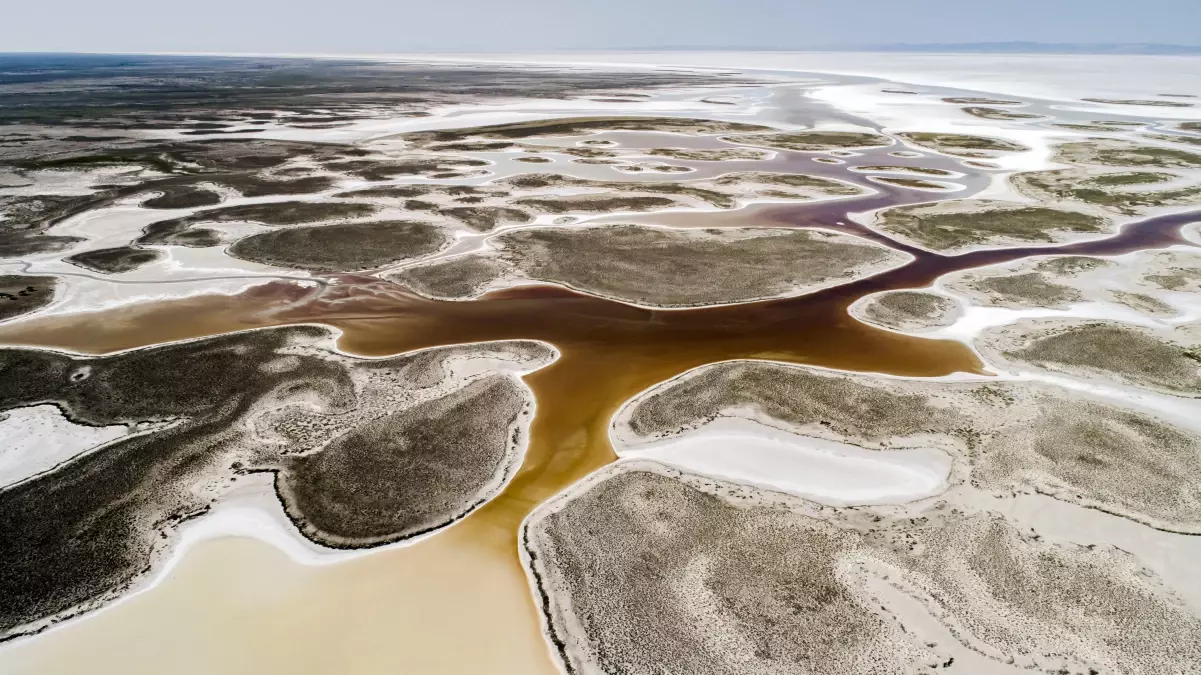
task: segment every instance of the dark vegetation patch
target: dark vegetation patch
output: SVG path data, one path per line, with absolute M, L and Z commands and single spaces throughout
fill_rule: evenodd
M 410 267 L 388 277 L 393 281 L 403 284 L 425 296 L 438 299 L 466 299 L 474 297 L 492 282 L 503 276 L 508 268 L 506 264 L 492 257 L 471 254 Z
M 737 186 L 754 188 L 758 192 L 768 195 L 771 190 L 770 186 L 777 186 L 781 188 L 794 188 L 805 191 L 811 190 L 821 194 L 848 196 L 859 194 L 863 191 L 857 186 L 828 178 L 803 174 L 776 173 L 770 172 L 739 172 L 718 177 L 713 181 L 720 186 Z
M 992 106 L 999 105 L 1021 105 L 1022 101 L 1018 101 L 999 99 L 993 99 L 982 97 L 949 97 L 941 99 L 944 102 L 959 105 Z
M 492 376 L 475 382 L 447 396 L 365 422 L 347 434 L 338 437 L 316 454 L 298 456 L 287 461 L 277 480 L 278 491 L 289 516 L 310 539 L 333 547 L 362 546 L 399 540 L 448 525 L 448 516 L 458 516 L 477 506 L 485 480 L 503 471 L 511 448 L 511 429 L 529 405 L 519 383 L 506 376 Z
M 464 142 L 441 143 L 428 146 L 428 149 L 439 152 L 497 152 L 517 148 L 518 146 L 512 142 L 502 141 L 462 141 Z
M 853 167 L 855 170 L 865 172 L 905 172 L 933 176 L 952 176 L 952 172 L 935 168 L 892 165 L 866 165 Z
M 1136 327 L 1113 323 L 1088 323 L 1062 329 L 1047 331 L 1030 337 L 1024 345 L 1004 352 L 1007 358 L 1047 368 L 1114 376 L 1132 383 L 1195 397 L 1201 395 L 1201 357 L 1195 347 L 1185 346 L 1155 336 Z
M 1180 134 L 1146 134 L 1147 138 L 1163 142 L 1170 143 L 1184 144 L 1188 145 L 1201 146 L 1201 137 L 1192 136 Z
M 566 285 L 579 290 L 646 305 L 678 307 L 737 302 L 797 292 L 837 280 L 844 281 L 858 276 L 863 269 L 896 260 L 890 251 L 853 238 L 806 230 L 770 229 L 679 231 L 631 225 L 524 229 L 503 234 L 492 240 L 500 249 L 500 257 L 531 278 Z
M 758 150 L 740 148 L 718 149 L 657 148 L 646 151 L 649 156 L 663 157 L 691 161 L 745 161 L 766 159 L 768 153 Z
M 634 183 L 617 181 L 605 181 L 582 179 L 559 174 L 526 174 L 499 180 L 498 184 L 518 189 L 535 190 L 551 188 L 594 188 L 618 191 L 625 193 L 635 192 L 674 195 L 693 198 L 707 202 L 719 208 L 732 208 L 738 203 L 731 195 L 714 190 L 693 186 L 686 183 L 670 182 L 655 183 L 647 182 Z
M 462 142 L 467 139 L 525 139 L 539 137 L 570 136 L 589 134 L 607 131 L 640 131 L 706 134 L 771 131 L 771 128 L 759 125 L 703 119 L 667 117 L 593 117 L 557 119 L 511 123 L 447 130 L 415 132 L 403 135 L 406 141 L 421 146 L 436 143 Z
M 54 277 L 18 275 L 0 275 L 0 321 L 5 320 L 34 311 L 49 304 L 53 300 L 58 281 Z
M 1115 141 L 1083 141 L 1064 144 L 1060 146 L 1057 159 L 1070 163 L 1125 167 L 1186 168 L 1201 168 L 1201 154 L 1179 149 L 1140 145 L 1132 143 Z
M 1176 177 L 1172 174 L 1149 172 L 1115 172 L 1091 177 L 1088 181 L 1093 184 L 1102 187 L 1110 187 L 1154 184 L 1158 183 L 1169 182 Z
M 779 672 L 780 663 L 804 665 L 788 671 L 814 675 L 870 675 L 940 670 L 955 663 L 955 650 L 974 648 L 1003 663 L 1027 659 L 1056 664 L 1055 674 L 1118 672 L 1140 675 L 1192 671 L 1201 665 L 1201 620 L 1126 552 L 1106 545 L 1059 545 L 1022 531 L 998 515 L 949 507 L 898 512 L 876 507 L 827 508 L 641 461 L 610 466 L 579 490 L 535 511 L 520 534 L 554 646 L 570 672 L 761 674 Z M 909 631 L 877 591 L 864 599 L 863 588 L 869 583 L 903 595 L 961 638 L 946 645 L 923 639 Z M 1069 416 L 1056 421 L 1087 438 L 1113 440 L 1113 432 L 1091 415 L 1092 428 Z M 1087 452 L 1076 439 L 1061 433 L 1067 446 L 1039 445 L 1056 459 L 1076 460 L 1082 474 L 1089 470 L 1071 451 Z
M 164 254 L 155 250 L 132 247 L 114 247 L 88 251 L 67 257 L 65 261 L 93 271 L 109 274 L 128 272 L 162 258 Z
M 1055 233 L 1097 233 L 1106 231 L 1106 219 L 1084 213 L 1041 207 L 980 203 L 977 208 L 944 209 L 941 205 L 921 205 L 893 208 L 881 213 L 877 226 L 887 232 L 902 235 L 931 250 L 945 251 L 981 244 L 1013 240 L 1024 242 L 1055 242 Z
M 571 673 L 772 673 L 778 664 L 805 664 L 793 670 L 814 675 L 866 675 L 880 671 L 867 664 L 907 662 L 897 629 L 862 603 L 835 571 L 840 558 L 853 552 L 859 537 L 786 510 L 736 505 L 663 475 L 635 470 L 617 471 L 550 515 L 537 511 L 522 533 L 557 650 Z M 746 651 L 728 648 L 723 637 L 736 634 Z
M 80 237 L 44 234 L 46 229 L 65 218 L 95 206 L 100 200 L 91 196 L 72 196 L 39 195 L 35 196 L 0 196 L 0 257 L 7 258 L 64 250 L 84 240 Z
M 916 436 L 969 462 L 974 487 L 1009 493 L 1015 489 L 1034 489 L 1064 501 L 1093 506 L 1175 532 L 1201 533 L 1201 437 L 1159 419 L 1095 400 L 1063 388 L 1028 384 L 962 384 L 910 381 L 902 383 L 878 377 L 839 375 L 811 368 L 759 361 L 738 361 L 709 365 L 662 384 L 634 400 L 616 428 L 618 434 L 643 440 L 668 438 L 700 428 L 720 417 L 763 416 L 797 433 L 887 451 Z
M 478 101 L 480 97 L 548 98 L 617 94 L 628 88 L 647 89 L 746 82 L 745 78 L 721 74 L 657 71 L 634 72 L 575 69 L 534 69 L 519 67 L 384 63 L 343 59 L 53 54 L 7 54 L 0 58 L 0 87 L 19 88 L 20 95 L 7 96 L 0 103 L 0 125 L 17 123 L 79 126 L 91 129 L 173 129 L 195 127 L 197 122 L 227 124 L 274 120 L 290 123 L 334 123 L 385 115 L 426 115 L 422 107 Z
M 241 175 L 221 179 L 215 182 L 238 191 L 244 197 L 256 197 L 280 195 L 307 195 L 330 189 L 335 185 L 334 178 L 327 176 L 310 176 L 287 180 L 270 179 L 255 175 Z
M 216 205 L 222 201 L 219 194 L 202 188 L 186 185 L 166 187 L 162 194 L 142 202 L 142 206 L 146 208 L 163 209 L 180 209 L 197 208 Z
M 1084 98 L 1083 101 L 1103 104 L 1126 105 L 1152 106 L 1161 107 L 1175 107 L 1179 108 L 1188 107 L 1193 107 L 1192 103 L 1172 101 L 1134 99 L 1117 99 L 1095 98 Z
M 973 153 L 998 151 L 1015 152 L 1030 150 L 1025 146 L 1001 139 L 970 135 L 943 133 L 919 132 L 901 132 L 896 135 L 917 145 L 941 152 L 963 156 L 990 156 Z
M 526 224 L 533 220 L 533 215 L 519 208 L 483 206 L 475 207 L 466 206 L 462 207 L 438 208 L 437 213 L 455 219 L 474 231 L 481 232 L 489 232 L 498 226 Z
M 280 471 L 280 482 L 312 496 L 301 504 L 289 501 L 289 515 L 303 521 L 305 535 L 351 548 L 406 538 L 417 520 L 438 527 L 461 517 L 485 497 L 480 489 L 497 481 L 495 473 L 474 455 L 494 456 L 493 441 L 512 453 L 513 402 L 503 387 L 485 389 L 497 397 L 448 394 L 450 404 L 421 406 L 420 425 L 402 421 L 414 393 L 438 384 L 447 374 L 441 363 L 451 355 L 469 356 L 482 348 L 544 363 L 551 359 L 545 348 L 535 343 L 450 347 L 379 360 L 346 358 L 325 347 L 333 335 L 321 327 L 295 327 L 254 331 L 91 358 L 27 349 L 0 349 L 0 411 L 54 402 L 74 423 L 94 426 L 156 422 L 160 428 L 119 440 L 0 492 L 0 637 L 11 637 L 32 623 L 89 610 L 116 596 L 153 569 L 154 551 L 163 552 L 179 523 L 203 515 L 222 492 L 245 471 Z M 372 522 L 370 535 L 355 530 L 356 524 L 320 517 L 351 501 Z M 341 437 L 334 458 L 369 465 L 374 471 L 362 474 L 313 457 Z M 387 456 L 365 457 L 362 442 L 375 436 L 387 429 Z M 468 453 L 454 426 L 466 420 L 477 442 Z M 420 514 L 404 512 L 403 503 L 419 505 Z M 320 526 L 308 520 L 310 508 L 319 513 Z M 449 435 L 444 441 L 428 431 L 437 427 Z M 325 477 L 322 465 L 335 472 Z
M 1059 307 L 1081 300 L 1082 296 L 1075 288 L 1051 282 L 1042 274 L 1037 272 L 1017 274 L 984 277 L 970 282 L 968 287 L 989 297 L 993 303 L 1020 307 Z
M 1040 271 L 1047 272 L 1059 276 L 1072 276 L 1102 268 L 1112 267 L 1116 264 L 1104 259 L 1086 256 L 1056 256 L 1039 262 L 1035 267 Z
M 666 197 L 634 195 L 620 196 L 603 194 L 593 194 L 537 197 L 527 197 L 516 199 L 512 202 L 519 206 L 528 208 L 538 212 L 555 214 L 581 212 L 596 213 L 638 211 L 653 211 L 680 205 L 676 200 Z
M 323 165 L 328 170 L 351 174 L 364 180 L 379 181 L 408 176 L 424 176 L 436 178 L 441 174 L 453 174 L 458 175 L 461 169 L 489 166 L 489 162 L 466 157 L 444 156 L 432 156 L 413 156 L 401 158 L 375 159 L 364 159 L 330 162 Z
M 221 243 L 220 234 L 214 230 L 194 227 L 198 223 L 251 222 L 274 226 L 298 225 L 323 221 L 359 218 L 374 215 L 380 208 L 370 204 L 338 202 L 310 202 L 288 201 L 226 207 L 201 211 L 186 217 L 156 222 L 146 227 L 135 243 L 150 245 L 175 245 L 193 247 L 215 246 Z
M 884 135 L 862 132 L 817 131 L 802 131 L 782 133 L 728 136 L 724 140 L 740 144 L 795 151 L 825 151 L 843 148 L 854 148 L 887 146 L 893 143 L 892 139 Z
M 930 181 L 912 178 L 908 178 L 884 176 L 871 177 L 873 181 L 910 189 L 937 190 L 949 190 L 948 186 Z
M 871 323 L 897 330 L 918 330 L 950 325 L 950 320 L 957 307 L 956 301 L 938 294 L 920 291 L 891 291 L 873 295 L 866 299 L 857 311 L 859 316 Z
M 249 134 L 262 133 L 264 129 L 233 129 L 229 130 L 200 130 L 182 131 L 180 135 L 191 136 L 203 136 L 229 134 Z
M 1005 109 L 984 107 L 964 107 L 963 111 L 976 117 L 994 120 L 1009 120 L 1036 119 L 1045 117 L 1044 115 L 1025 113 Z
M 1021 173 L 1012 177 L 1013 184 L 1021 191 L 1036 197 L 1076 201 L 1112 209 L 1126 214 L 1135 215 L 1147 208 L 1163 206 L 1182 205 L 1201 202 L 1201 186 L 1193 185 L 1157 190 L 1131 190 L 1131 186 L 1150 185 L 1172 181 L 1178 177 L 1173 174 L 1141 171 L 1131 171 L 1092 175 L 1083 174 L 1078 170 L 1068 169 L 1051 171 Z
M 934 405 L 922 394 L 902 394 L 852 378 L 835 377 L 768 362 L 733 361 L 712 365 L 658 387 L 638 398 L 628 418 L 630 430 L 642 437 L 658 437 L 695 427 L 731 410 L 751 408 L 792 428 L 804 428 L 819 424 L 860 443 L 877 443 L 893 437 L 904 437 L 935 430 L 949 429 L 965 423 L 959 411 Z
M 1054 123 L 1054 127 L 1077 131 L 1090 132 L 1117 133 L 1124 130 L 1106 125 L 1083 123 Z
M 427 223 L 403 221 L 383 221 L 294 227 L 255 234 L 235 242 L 227 251 L 236 258 L 282 267 L 322 271 L 351 272 L 373 269 L 433 253 L 448 244 L 448 238 L 441 228 Z

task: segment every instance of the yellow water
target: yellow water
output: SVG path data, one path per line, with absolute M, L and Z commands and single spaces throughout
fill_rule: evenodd
M 763 358 L 921 377 L 980 370 L 973 352 L 956 342 L 917 339 L 871 328 L 848 318 L 844 308 L 851 298 L 832 292 L 805 299 L 679 312 L 654 312 L 544 287 L 494 294 L 476 302 L 442 303 L 364 291 L 361 298 L 343 288 L 336 302 L 317 297 L 266 312 L 262 298 L 200 298 L 140 307 L 135 314 L 101 313 L 30 322 L 0 330 L 0 340 L 98 353 L 252 326 L 316 320 L 342 329 L 341 349 L 365 355 L 391 354 L 433 345 L 512 338 L 544 339 L 563 353 L 556 363 L 526 377 L 538 403 L 525 462 L 502 495 L 450 529 L 410 547 L 384 551 L 333 566 L 309 567 L 295 563 L 266 544 L 246 539 L 225 539 L 199 544 L 159 586 L 4 651 L 0 673 L 131 675 L 142 673 L 345 673 L 532 674 L 556 672 L 540 634 L 537 613 L 517 556 L 517 531 L 522 519 L 541 502 L 614 458 L 606 430 L 614 410 L 637 392 L 693 367 L 730 358 Z

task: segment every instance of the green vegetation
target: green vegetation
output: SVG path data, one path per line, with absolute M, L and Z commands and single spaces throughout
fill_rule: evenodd
M 882 176 L 876 176 L 871 178 L 873 181 L 910 189 L 939 190 L 945 190 L 950 189 L 945 185 L 920 179 Z
M 132 247 L 115 247 L 88 251 L 67 257 L 64 261 L 98 272 L 108 274 L 122 273 L 133 270 L 162 258 L 163 254 L 159 251 Z
M 228 249 L 229 255 L 246 260 L 282 267 L 322 271 L 355 272 L 378 268 L 434 253 L 450 242 L 442 229 L 429 223 L 402 221 L 375 222 L 296 227 L 260 233 L 239 240 Z
M 205 247 L 217 245 L 222 242 L 217 232 L 206 228 L 193 228 L 198 223 L 253 222 L 274 226 L 286 226 L 332 220 L 359 218 L 369 216 L 377 212 L 380 208 L 372 204 L 337 202 L 310 202 L 288 201 L 226 207 L 201 211 L 186 217 L 156 222 L 146 227 L 135 243 L 140 244 L 176 245 L 191 247 Z
M 1122 131 L 1122 129 L 1100 124 L 1076 123 L 1055 123 L 1053 126 L 1074 131 L 1092 132 L 1115 133 Z
M 683 307 L 738 302 L 789 294 L 852 278 L 864 272 L 899 263 L 904 257 L 883 247 L 843 235 L 792 229 L 673 230 L 631 225 L 525 229 L 503 234 L 493 240 L 501 258 L 531 278 L 566 285 L 575 289 L 638 304 L 665 307 Z
M 1188 168 L 1201 168 L 1201 154 L 1179 149 L 1140 145 L 1132 143 L 1115 141 L 1084 141 L 1063 144 L 1059 147 L 1058 160 L 1069 163 L 1125 167 Z
M 1062 277 L 1068 277 L 1102 268 L 1114 267 L 1115 263 L 1104 259 L 1085 256 L 1058 256 L 1042 260 L 1036 265 L 1036 269 Z
M 777 149 L 812 152 L 846 148 L 881 147 L 890 145 L 894 142 L 888 137 L 879 134 L 860 132 L 815 131 L 800 131 L 783 133 L 727 136 L 723 140 L 740 144 Z
M 978 154 L 979 151 L 995 151 L 1016 152 L 1028 150 L 1026 146 L 1000 139 L 968 135 L 944 133 L 918 132 L 900 132 L 898 136 L 912 143 L 940 152 L 962 156 L 987 157 L 987 154 Z
M 1067 370 L 1071 372 L 1100 373 L 1137 384 L 1188 396 L 1201 396 L 1201 379 L 1196 348 L 1185 346 L 1157 337 L 1142 329 L 1122 324 L 1097 322 L 1048 331 L 1027 338 L 1023 346 L 1003 353 L 1007 358 L 1047 368 Z
M 543 197 L 526 197 L 513 200 L 513 204 L 543 213 L 559 214 L 566 213 L 597 213 L 639 211 L 652 211 L 682 205 L 682 203 L 667 197 L 633 195 L 619 196 L 604 194 L 586 194 L 582 195 L 547 196 Z
M 891 165 L 866 165 L 853 167 L 854 170 L 864 172 L 900 172 L 913 173 L 932 176 L 952 176 L 952 172 L 934 168 Z
M 666 182 L 662 183 L 639 182 L 635 183 L 615 181 L 596 181 L 571 177 L 559 174 L 525 174 L 503 179 L 497 183 L 518 189 L 531 190 L 554 188 L 597 188 L 624 192 L 655 193 L 690 197 L 704 201 L 720 208 L 733 208 L 737 203 L 735 199 L 727 194 L 713 190 L 694 187 L 685 183 Z
M 501 124 L 448 130 L 413 132 L 403 136 L 406 141 L 415 145 L 460 142 L 466 139 L 523 139 L 539 137 L 571 136 L 590 134 L 605 131 L 640 131 L 667 132 L 702 135 L 737 132 L 750 132 L 773 131 L 770 127 L 741 123 L 689 118 L 661 117 L 592 117 L 588 118 L 570 118 Z
M 1167 134 L 1147 134 L 1148 138 L 1163 142 L 1201 146 L 1201 137 L 1178 134 L 1169 135 Z
M 735 161 L 758 160 L 766 159 L 767 153 L 756 150 L 741 148 L 719 149 L 709 150 L 677 148 L 656 148 L 646 151 L 649 156 L 665 157 L 682 160 L 699 161 Z
M 1107 221 L 1099 217 L 1074 211 L 987 202 L 961 202 L 942 204 L 908 206 L 889 209 L 881 213 L 876 226 L 885 232 L 905 237 L 928 249 L 939 251 L 950 251 L 978 245 L 991 245 L 1016 242 L 1055 242 L 1055 233 L 1098 233 L 1106 231 Z
M 1039 307 L 1048 308 L 1059 307 L 1082 300 L 1081 294 L 1074 288 L 1048 281 L 1043 274 L 1036 272 L 1022 274 L 1013 274 L 983 277 L 969 282 L 968 286 L 971 290 L 988 296 L 991 304 L 1023 308 L 1028 307 Z
M 425 296 L 438 299 L 469 299 L 479 294 L 481 290 L 497 279 L 502 277 L 509 268 L 506 264 L 492 257 L 471 254 L 410 267 L 388 278 L 393 281 L 403 284 Z
M 1004 109 L 984 107 L 966 107 L 962 110 L 971 115 L 985 119 L 998 120 L 1007 120 L 1038 119 L 1046 116 L 1035 114 L 1018 112 Z
M 1173 174 L 1150 172 L 1115 172 L 1094 176 L 1083 181 L 1099 187 L 1127 186 L 1134 185 L 1145 185 L 1169 182 L 1177 178 Z
M 1172 306 L 1146 294 L 1117 291 L 1112 291 L 1114 301 L 1132 308 L 1140 312 L 1151 316 L 1166 317 L 1174 316 L 1178 313 Z
M 1150 100 L 1138 99 L 1117 99 L 1095 98 L 1084 98 L 1083 101 L 1095 103 L 1119 105 L 1129 105 L 1184 108 L 1185 107 L 1193 107 L 1194 104 L 1185 102 L 1175 101 Z
M 838 196 L 852 196 L 863 192 L 858 186 L 829 178 L 807 175 L 764 172 L 742 172 L 724 175 L 714 180 L 718 186 L 727 187 L 739 186 L 755 190 L 768 196 L 796 196 L 789 193 L 779 193 L 773 195 L 759 186 L 778 186 L 784 188 L 793 188 L 804 191 L 814 191 L 819 194 Z
M 479 232 L 489 232 L 498 226 L 523 224 L 533 221 L 533 216 L 529 213 L 520 209 L 508 207 L 495 207 L 482 206 L 478 207 L 461 207 L 439 208 L 436 213 L 455 219 L 473 230 Z
M 938 294 L 920 291 L 889 291 L 869 296 L 852 307 L 852 313 L 858 318 L 872 324 L 896 330 L 921 330 L 950 325 L 958 307 L 956 300 Z
M 1107 208 L 1128 215 L 1140 214 L 1145 208 L 1201 203 L 1201 185 L 1191 185 L 1175 189 L 1130 191 L 1129 186 L 1158 184 L 1175 180 L 1177 176 L 1166 173 L 1139 171 L 1116 172 L 1097 175 L 1087 174 L 1075 169 L 1053 171 L 1021 173 L 1012 177 L 1012 183 L 1022 192 L 1038 199 L 1075 201 Z
M 324 163 L 324 168 L 332 171 L 350 174 L 369 181 L 380 181 L 407 176 L 425 176 L 433 178 L 447 174 L 460 175 L 460 170 L 466 168 L 474 169 L 490 165 L 487 161 L 464 157 L 440 155 L 436 156 L 416 156 L 400 159 L 388 159 L 384 160 L 362 159 Z
M 1022 101 L 1016 101 L 1000 99 L 994 99 L 979 97 L 949 97 L 941 99 L 944 102 L 959 105 L 990 106 L 1001 105 L 1021 105 Z

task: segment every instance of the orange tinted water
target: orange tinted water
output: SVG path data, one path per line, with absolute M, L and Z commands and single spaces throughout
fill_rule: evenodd
M 246 328 L 316 321 L 341 329 L 340 348 L 361 355 L 384 355 L 443 344 L 519 338 L 547 340 L 562 351 L 558 362 L 526 377 L 538 404 L 526 460 L 503 494 L 451 529 L 412 546 L 322 568 L 301 568 L 259 544 L 242 539 L 200 545 L 163 585 L 86 620 L 72 623 L 8 651 L 0 672 L 160 673 L 166 658 L 173 672 L 325 672 L 554 673 L 538 631 L 538 618 L 518 563 L 516 533 L 522 518 L 540 502 L 614 458 L 607 436 L 609 419 L 620 404 L 643 389 L 692 367 L 731 358 L 765 358 L 842 369 L 919 376 L 981 371 L 975 355 L 961 343 L 914 338 L 872 328 L 849 318 L 845 306 L 867 292 L 923 285 L 946 271 L 1032 253 L 1016 251 L 951 257 L 923 255 L 911 266 L 870 279 L 800 298 L 686 311 L 647 310 L 550 287 L 511 288 L 468 303 L 423 300 L 375 278 L 340 277 L 329 285 L 303 290 L 276 282 L 235 297 L 202 297 L 119 310 L 28 321 L 0 328 L 0 340 L 97 353 Z M 1037 252 L 1114 253 L 1138 247 L 1131 229 L 1115 240 Z M 1175 235 L 1162 232 L 1146 241 L 1152 246 L 1173 241 Z

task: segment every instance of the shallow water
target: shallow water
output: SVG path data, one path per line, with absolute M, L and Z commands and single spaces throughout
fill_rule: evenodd
M 686 227 L 745 226 L 824 227 L 854 233 L 915 254 L 914 263 L 877 276 L 803 297 L 687 311 L 646 310 L 549 286 L 513 288 L 470 302 L 436 302 L 412 296 L 398 287 L 367 277 L 339 276 L 316 288 L 275 281 L 234 296 L 209 295 L 93 313 L 44 318 L 0 326 L 0 342 L 100 353 L 246 329 L 315 321 L 342 330 L 339 347 L 354 354 L 380 356 L 444 344 L 518 338 L 546 340 L 562 351 L 558 362 L 525 378 L 538 400 L 527 456 L 512 483 L 500 496 L 445 532 L 408 547 L 382 551 L 336 565 L 304 566 L 267 544 L 242 537 L 198 543 L 159 585 L 93 615 L 5 648 L 0 673 L 162 673 L 234 673 L 556 673 L 538 626 L 538 616 L 517 557 L 517 531 L 523 517 L 547 498 L 615 458 L 608 439 L 609 418 L 621 404 L 640 391 L 691 368 L 730 358 L 762 358 L 842 369 L 928 377 L 983 370 L 974 352 L 959 342 L 908 337 L 864 325 L 847 316 L 846 306 L 863 295 L 882 290 L 925 286 L 947 272 L 1040 254 L 1062 253 L 1108 255 L 1180 243 L 1179 226 L 1200 219 L 1194 214 L 1165 216 L 1129 226 L 1113 238 L 1058 247 L 1013 249 L 945 257 L 900 245 L 846 219 L 846 213 L 941 196 L 876 186 L 881 193 L 870 198 L 809 205 L 764 205 L 732 212 L 649 216 L 640 219 Z M 847 170 L 786 157 L 777 162 L 749 165 L 840 175 Z M 881 159 L 891 148 L 848 159 L 848 164 L 908 164 L 911 160 Z M 968 185 L 978 188 L 984 181 L 972 175 Z M 928 156 L 913 164 L 935 165 Z
M 339 347 L 364 356 L 390 354 L 433 345 L 523 337 L 555 343 L 563 355 L 556 363 L 525 378 L 538 399 L 530 446 L 520 471 L 503 494 L 450 530 L 407 548 L 382 552 L 351 562 L 314 569 L 294 564 L 265 544 L 240 539 L 200 544 L 162 585 L 83 621 L 71 623 L 8 651 L 0 672 L 154 673 L 159 660 L 142 656 L 148 647 L 196 672 L 329 672 L 335 665 L 341 672 L 554 673 L 517 555 L 517 531 L 522 519 L 539 503 L 614 458 L 606 431 L 617 406 L 641 390 L 697 365 L 730 358 L 767 358 L 847 369 L 933 376 L 980 369 L 975 355 L 960 343 L 911 338 L 864 326 L 844 314 L 845 298 L 821 293 L 814 300 L 734 306 L 695 311 L 650 311 L 549 287 L 514 289 L 473 302 L 435 302 L 377 292 L 377 281 L 326 287 L 297 301 L 283 288 L 284 302 L 272 312 L 262 312 L 269 292 L 258 288 L 255 298 L 201 298 L 143 307 L 134 316 L 78 315 L 75 321 L 31 322 L 25 332 L 6 331 L 2 339 L 87 351 L 107 351 L 219 331 L 290 321 L 324 321 L 344 331 Z

